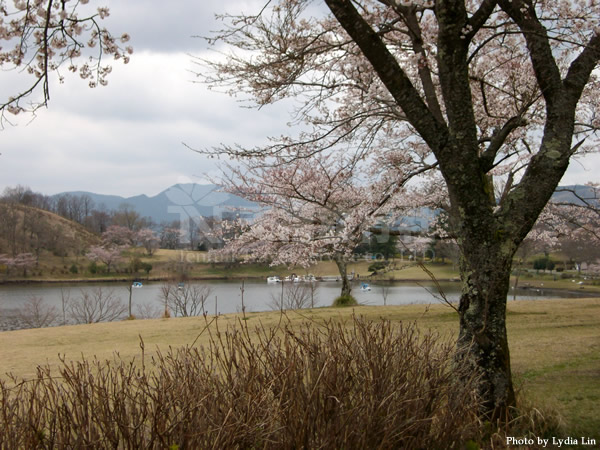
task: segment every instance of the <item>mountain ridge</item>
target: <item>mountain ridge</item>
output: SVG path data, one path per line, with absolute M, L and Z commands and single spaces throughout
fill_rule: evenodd
M 232 210 L 258 210 L 258 205 L 235 195 L 220 191 L 221 187 L 213 184 L 179 183 L 173 185 L 151 197 L 145 194 L 140 194 L 129 197 L 83 191 L 68 191 L 59 193 L 51 196 L 55 198 L 66 195 L 86 195 L 90 197 L 98 209 L 104 207 L 108 210 L 117 210 L 124 204 L 129 205 L 143 217 L 149 217 L 156 223 L 170 222 L 198 216 L 208 217 L 213 216 L 221 216 Z
M 259 205 L 235 195 L 220 191 L 221 187 L 213 184 L 179 183 L 173 185 L 153 196 L 143 194 L 127 197 L 83 191 L 69 191 L 53 195 L 52 197 L 58 197 L 62 195 L 88 195 L 93 201 L 96 208 L 104 206 L 107 210 L 118 210 L 121 205 L 125 204 L 129 205 L 143 217 L 150 217 L 156 224 L 200 216 L 207 217 L 215 216 L 219 217 L 233 210 L 248 215 L 248 211 L 259 211 Z M 593 198 L 595 188 L 585 185 L 567 185 L 558 187 L 552 197 L 554 201 L 571 203 L 582 204 L 577 195 L 583 198 Z M 597 205 L 598 200 L 594 200 Z

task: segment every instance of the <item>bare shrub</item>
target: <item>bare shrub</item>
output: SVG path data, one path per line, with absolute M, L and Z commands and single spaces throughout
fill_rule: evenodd
M 100 287 L 98 287 L 88 291 L 80 290 L 81 296 L 77 299 L 69 299 L 66 308 L 68 316 L 76 323 L 93 323 L 111 321 L 122 319 L 127 311 L 127 307 L 122 302 L 120 298 L 116 297 L 113 290 L 106 290 Z
M 181 286 L 174 283 L 167 283 L 162 285 L 161 290 L 161 296 L 166 306 L 164 311 L 167 311 L 167 306 L 172 311 L 175 316 L 182 316 L 186 317 L 191 316 L 203 315 L 207 313 L 205 306 L 207 300 L 212 292 L 212 288 L 206 285 L 188 284 Z
M 152 319 L 161 317 L 162 312 L 160 307 L 149 303 L 144 303 L 136 305 L 136 317 L 143 319 Z
M 316 291 L 315 283 L 297 283 L 291 282 L 282 284 L 282 291 L 277 294 L 271 294 L 271 300 L 268 305 L 274 310 L 291 310 L 307 308 L 308 307 L 314 307 L 314 298 Z
M 476 417 L 480 404 L 476 394 L 477 377 L 465 367 L 453 362 L 453 345 L 440 342 L 433 334 L 420 335 L 414 326 L 393 325 L 389 322 L 369 323 L 355 318 L 352 323 L 307 324 L 298 331 L 286 325 L 283 329 L 258 328 L 252 332 L 242 326 L 222 332 L 213 331 L 207 348 L 186 347 L 156 354 L 149 362 L 143 356 L 137 365 L 117 358 L 112 361 L 63 362 L 58 378 L 48 367 L 38 368 L 37 377 L 29 382 L 13 380 L 14 388 L 0 380 L 0 448 L 322 448 L 462 448 L 470 439 L 483 444 L 482 426 Z
M 37 296 L 31 296 L 24 304 L 24 305 L 19 312 L 19 319 L 25 328 L 41 328 L 50 326 L 56 323 L 59 316 L 57 309 L 53 306 L 47 306 L 42 298 Z

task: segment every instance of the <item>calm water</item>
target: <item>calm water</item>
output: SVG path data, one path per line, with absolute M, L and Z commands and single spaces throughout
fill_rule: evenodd
M 126 283 L 99 283 L 97 284 L 69 284 L 59 285 L 53 284 L 39 285 L 35 284 L 23 286 L 7 285 L 0 286 L 0 318 L 5 317 L 4 322 L 0 321 L 0 330 L 19 328 L 19 325 L 7 325 L 6 318 L 15 317 L 28 299 L 35 296 L 42 298 L 45 306 L 55 306 L 58 311 L 62 311 L 62 299 L 63 295 L 75 300 L 82 296 L 82 292 L 95 289 L 99 287 L 106 291 L 111 291 L 126 305 L 128 301 L 129 295 Z M 354 283 L 352 293 L 362 305 L 384 305 L 384 289 L 387 290 L 386 305 L 424 304 L 439 302 L 435 286 L 431 283 L 408 283 L 396 282 L 389 284 L 370 283 L 371 291 L 361 291 L 358 283 Z M 240 312 L 242 307 L 241 281 L 205 281 L 197 284 L 206 285 L 212 289 L 205 306 L 207 314 Z M 246 312 L 264 311 L 274 309 L 274 304 L 281 298 L 282 284 L 268 284 L 264 281 L 245 281 L 243 295 Z M 164 308 L 164 301 L 161 296 L 161 282 L 147 283 L 141 288 L 132 290 L 132 312 L 140 318 L 153 313 L 158 315 Z M 341 287 L 340 282 L 317 282 L 313 297 L 315 306 L 329 306 L 335 297 L 339 295 Z M 569 296 L 565 293 L 554 291 L 536 291 L 531 290 L 518 290 L 517 300 L 529 300 Z M 442 288 L 449 301 L 457 301 L 460 293 L 459 283 L 442 283 Z M 310 299 L 307 299 L 307 307 L 310 307 Z M 512 300 L 512 293 L 508 299 Z

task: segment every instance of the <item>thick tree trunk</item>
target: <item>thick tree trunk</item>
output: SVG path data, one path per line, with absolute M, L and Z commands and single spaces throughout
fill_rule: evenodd
M 435 1 L 435 16 L 438 22 L 437 69 L 446 116 L 441 119 L 429 99 L 427 104 L 382 38 L 349 0 L 325 0 L 327 6 L 367 59 L 412 126 L 434 153 L 448 188 L 454 232 L 461 248 L 461 274 L 463 289 L 460 305 L 460 346 L 470 345 L 464 354 L 483 372 L 482 391 L 487 415 L 492 418 L 505 418 L 514 401 L 505 320 L 511 261 L 516 249 L 530 230 L 564 174 L 571 156 L 583 142 L 573 143 L 573 134 L 576 108 L 585 87 L 600 58 L 600 36 L 596 33 L 572 62 L 563 79 L 544 25 L 536 16 L 533 7 L 524 14 L 522 2 L 507 0 L 484 2 L 475 14 L 469 14 L 465 1 Z M 527 116 L 516 115 L 495 130 L 488 144 L 483 149 L 473 97 L 470 41 L 498 6 L 509 15 L 525 38 L 538 85 L 546 105 L 546 120 L 543 137 L 538 150 L 532 157 L 520 180 L 498 203 L 489 174 L 511 149 L 502 150 L 509 135 L 517 128 L 526 125 Z M 401 16 L 408 14 L 406 9 L 394 9 Z
M 341 296 L 349 296 L 351 292 L 351 286 L 347 276 L 347 264 L 346 260 L 341 257 L 336 257 L 335 260 L 337 266 L 341 277 L 342 283 Z
M 463 254 L 461 265 L 462 293 L 459 306 L 460 320 L 460 329 L 458 343 L 459 357 L 466 358 L 481 374 L 480 393 L 484 401 L 482 413 L 492 421 L 509 419 L 510 408 L 515 406 L 515 397 L 512 380 L 508 342 L 506 328 L 506 306 L 509 287 L 512 254 L 499 256 L 501 251 L 499 245 L 494 249 L 481 245 L 478 251 L 470 254 Z

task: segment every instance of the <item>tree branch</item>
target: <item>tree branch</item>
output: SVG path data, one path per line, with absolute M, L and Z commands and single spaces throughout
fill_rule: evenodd
M 553 55 L 546 30 L 537 17 L 534 7 L 526 4 L 523 0 L 499 0 L 498 2 L 501 7 L 515 22 L 523 33 L 529 52 L 535 74 L 542 93 L 549 108 L 554 104 L 556 97 L 562 86 L 560 72 Z
M 480 6 L 480 7 L 471 17 L 468 21 L 470 32 L 466 35 L 466 39 L 471 40 L 480 29 L 485 23 L 488 19 L 498 4 L 498 0 L 484 0 Z
M 324 0 L 330 10 L 344 29 L 356 43 L 371 64 L 381 80 L 407 116 L 408 120 L 424 139 L 432 150 L 436 151 L 444 147 L 447 137 L 447 129 L 444 124 L 438 121 L 424 102 L 418 92 L 381 39 L 377 34 L 358 12 L 349 0 Z

